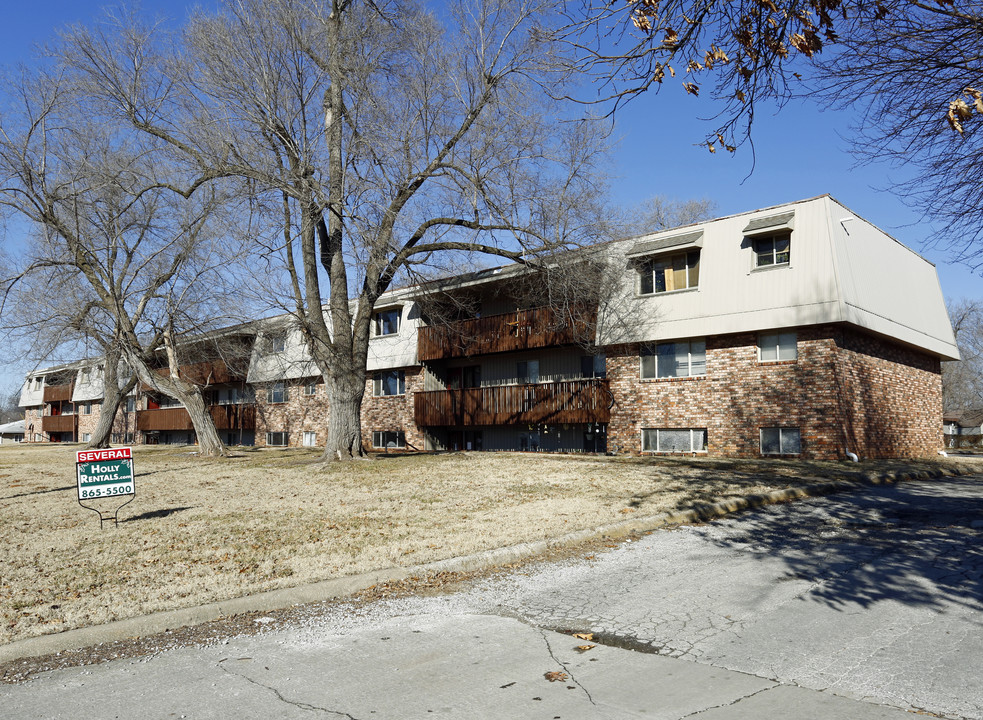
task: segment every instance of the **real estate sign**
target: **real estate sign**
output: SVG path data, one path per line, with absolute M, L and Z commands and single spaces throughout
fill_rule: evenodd
M 77 451 L 77 480 L 79 500 L 96 498 L 115 497 L 135 494 L 134 474 L 131 447 L 109 449 Z

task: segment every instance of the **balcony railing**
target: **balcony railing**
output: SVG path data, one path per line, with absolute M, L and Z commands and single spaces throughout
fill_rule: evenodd
M 189 414 L 185 408 L 168 408 L 164 409 L 137 411 L 137 429 L 141 431 L 192 431 L 193 427 Z M 256 422 L 256 409 L 254 405 L 218 405 L 207 408 L 218 430 L 254 430 Z
M 517 423 L 579 423 L 598 422 L 607 423 L 610 419 L 611 396 L 607 379 L 588 379 L 584 380 L 539 384 L 495 386 L 457 390 L 422 392 L 415 394 L 415 421 L 418 426 L 473 426 L 506 425 Z
M 41 428 L 43 432 L 50 433 L 61 433 L 66 432 L 73 433 L 76 428 L 76 415 L 52 415 L 42 417 Z
M 563 345 L 593 340 L 594 312 L 582 308 L 573 312 L 544 307 L 420 328 L 418 332 L 418 359 L 422 362 L 457 357 L 471 357 L 488 354 Z
M 45 386 L 43 393 L 43 402 L 48 403 L 70 401 L 74 390 L 74 382 L 68 384 L 49 386 Z
M 180 377 L 200 386 L 207 386 L 219 384 L 238 382 L 245 380 L 245 368 L 238 370 L 230 368 L 224 360 L 210 361 L 179 366 Z M 169 369 L 164 367 L 154 370 L 159 375 L 165 377 L 169 376 Z

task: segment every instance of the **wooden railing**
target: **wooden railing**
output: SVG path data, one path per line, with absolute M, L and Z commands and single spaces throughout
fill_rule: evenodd
M 415 394 L 415 421 L 418 426 L 472 426 L 505 425 L 516 423 L 567 423 L 608 422 L 610 418 L 611 395 L 608 381 L 603 378 L 551 383 L 497 386 L 443 391 L 419 392 Z
M 241 381 L 245 379 L 245 367 L 240 370 L 232 370 L 223 359 L 184 365 L 179 367 L 179 374 L 181 378 L 200 386 L 221 384 Z M 164 367 L 154 370 L 158 374 L 166 378 L 169 374 L 169 369 Z
M 64 432 L 74 433 L 76 428 L 76 415 L 52 415 L 42 417 L 41 428 L 43 432 L 50 433 L 55 432 L 59 433 Z
M 189 431 L 194 429 L 189 414 L 185 408 L 168 408 L 164 409 L 137 411 L 137 429 L 141 431 Z M 256 422 L 256 405 L 217 405 L 207 408 L 218 430 L 254 430 Z
M 74 390 L 74 382 L 68 384 L 49 386 L 45 386 L 43 393 L 43 402 L 48 403 L 70 401 Z
M 432 326 L 418 328 L 418 358 L 420 362 L 456 357 L 472 357 L 481 355 L 563 345 L 593 340 L 594 312 L 582 308 L 572 312 L 545 307 Z

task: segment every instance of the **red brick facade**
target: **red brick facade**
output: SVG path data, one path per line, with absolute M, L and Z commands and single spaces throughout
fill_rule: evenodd
M 256 417 L 255 444 L 259 446 L 267 446 L 267 433 L 287 433 L 287 447 L 303 447 L 304 432 L 313 432 L 316 446 L 324 446 L 327 437 L 328 415 L 329 406 L 323 380 L 310 378 L 302 380 L 285 382 L 286 397 L 283 402 L 273 402 L 270 393 L 271 384 L 255 385 L 256 403 Z M 308 394 L 308 385 L 313 385 L 314 394 Z
M 405 451 L 416 451 L 425 449 L 425 441 L 422 430 L 415 425 L 413 394 L 423 390 L 423 380 L 424 376 L 422 367 L 408 367 L 402 369 L 405 380 L 405 394 L 390 396 L 374 396 L 374 373 L 368 373 L 366 381 L 366 388 L 361 409 L 361 422 L 363 446 L 369 450 L 379 450 L 373 447 L 373 433 L 377 431 L 403 431 L 405 435 Z
M 843 459 L 847 448 L 863 457 L 933 457 L 942 447 L 940 364 L 936 358 L 835 325 L 798 329 L 796 361 L 759 362 L 756 334 L 748 333 L 714 337 L 706 339 L 706 377 L 653 380 L 640 380 L 639 345 L 608 349 L 608 374 L 615 403 L 608 435 L 609 451 L 640 453 L 642 428 L 707 428 L 707 454 L 746 457 L 760 455 L 760 428 L 799 428 L 802 458 Z

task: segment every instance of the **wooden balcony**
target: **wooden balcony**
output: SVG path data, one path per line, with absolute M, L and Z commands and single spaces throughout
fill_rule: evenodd
M 76 429 L 76 415 L 52 415 L 42 417 L 41 428 L 44 433 L 74 433 Z
M 418 360 L 423 362 L 456 357 L 466 357 L 588 342 L 593 340 L 594 311 L 578 310 L 572 318 L 553 308 L 545 307 L 439 325 L 418 328 Z
M 137 429 L 141 431 L 190 431 L 194 429 L 189 415 L 185 408 L 168 408 L 164 409 L 137 411 Z M 254 430 L 256 422 L 256 405 L 217 405 L 207 408 L 218 430 Z
M 45 386 L 43 392 L 43 402 L 47 403 L 58 402 L 65 402 L 71 400 L 74 388 L 74 383 L 50 386 Z
M 457 390 L 421 392 L 415 394 L 415 421 L 418 426 L 481 426 L 519 424 L 609 422 L 612 396 L 606 378 L 551 383 L 497 386 Z
M 208 386 L 227 383 L 242 382 L 245 378 L 245 365 L 241 371 L 230 369 L 224 359 L 184 365 L 179 367 L 179 374 L 181 378 L 200 386 Z M 166 378 L 169 374 L 169 369 L 164 367 L 154 370 L 159 375 Z M 143 388 L 147 389 L 145 384 Z

